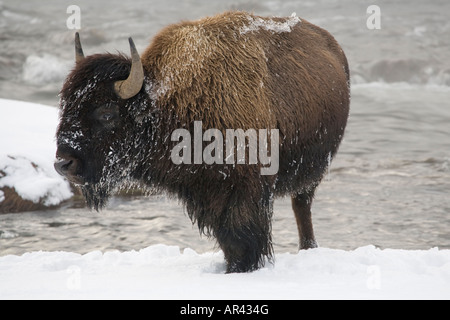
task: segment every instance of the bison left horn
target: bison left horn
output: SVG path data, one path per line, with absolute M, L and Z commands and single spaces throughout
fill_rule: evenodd
M 132 38 L 129 38 L 130 47 L 132 62 L 131 70 L 129 75 L 127 79 L 125 80 L 115 82 L 114 87 L 115 92 L 120 98 L 124 99 L 128 99 L 136 95 L 141 89 L 144 79 L 144 73 L 142 63 Z
M 80 33 L 76 32 L 75 37 L 75 58 L 77 64 L 85 58 L 81 44 L 79 34 Z

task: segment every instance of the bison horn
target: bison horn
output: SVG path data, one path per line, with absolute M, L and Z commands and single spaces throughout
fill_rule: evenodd
M 75 58 L 77 64 L 85 58 L 84 55 L 80 40 L 79 34 L 80 33 L 76 32 L 75 37 Z
M 129 38 L 130 48 L 132 60 L 132 64 L 130 73 L 127 79 L 125 80 L 115 82 L 114 87 L 115 92 L 120 98 L 124 99 L 128 99 L 136 95 L 140 90 L 142 86 L 144 79 L 144 73 L 142 63 L 133 41 L 132 38 Z

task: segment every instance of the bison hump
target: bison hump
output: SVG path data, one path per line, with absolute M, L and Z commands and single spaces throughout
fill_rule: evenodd
M 271 110 L 270 100 L 266 88 L 268 74 L 267 61 L 262 41 L 255 32 L 242 32 L 250 22 L 248 13 L 233 12 L 192 22 L 185 22 L 167 27 L 157 35 L 142 57 L 146 70 L 153 76 L 152 95 L 160 105 L 174 108 L 179 119 L 185 119 L 187 123 L 201 119 L 206 127 L 222 129 L 229 128 L 274 128 L 275 120 Z

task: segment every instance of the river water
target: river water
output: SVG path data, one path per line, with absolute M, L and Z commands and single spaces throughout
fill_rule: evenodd
M 449 0 L 421 1 L 417 0 L 377 1 L 380 11 L 380 29 L 368 29 L 367 20 L 376 21 L 366 11 L 371 1 L 295 1 L 224 1 L 214 0 L 122 1 L 0 0 L 0 98 L 23 100 L 57 106 L 57 94 L 67 73 L 73 65 L 73 30 L 69 30 L 72 12 L 67 10 L 70 5 L 77 5 L 80 10 L 80 30 L 85 54 L 119 50 L 128 53 L 127 37 L 132 36 L 139 51 L 143 50 L 159 29 L 168 24 L 188 19 L 194 19 L 232 9 L 241 9 L 264 15 L 290 15 L 293 11 L 300 17 L 324 27 L 334 35 L 347 54 L 352 74 L 352 92 L 351 113 L 345 137 L 338 154 L 317 192 L 313 208 L 313 221 L 319 246 L 349 250 L 370 244 L 383 248 L 426 249 L 433 247 L 450 249 L 450 6 Z M 0 255 L 17 254 L 39 250 L 60 250 L 84 253 L 94 250 L 136 250 L 159 243 L 189 247 L 201 253 L 217 249 L 215 242 L 200 236 L 177 201 L 163 196 L 136 196 L 114 197 L 107 209 L 98 214 L 85 208 L 82 201 L 72 201 L 59 210 L 0 215 Z M 275 200 L 273 224 L 274 252 L 296 252 L 298 240 L 290 199 Z

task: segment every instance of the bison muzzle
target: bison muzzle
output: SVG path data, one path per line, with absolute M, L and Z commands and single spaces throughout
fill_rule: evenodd
M 296 16 L 267 18 L 240 12 L 228 12 L 213 17 L 170 25 L 157 34 L 141 57 L 130 37 L 131 59 L 122 54 L 99 54 L 84 56 L 78 33 L 75 38 L 76 66 L 67 78 L 60 93 L 60 121 L 57 131 L 57 148 L 55 169 L 73 183 L 79 185 L 90 207 L 98 210 L 105 206 L 109 197 L 117 190 L 136 186 L 153 191 L 162 192 L 181 199 L 192 222 L 196 222 L 201 232 L 216 239 L 225 256 L 228 272 L 246 272 L 256 270 L 272 259 L 271 223 L 274 198 L 290 194 L 298 228 L 300 249 L 316 248 L 311 217 L 311 206 L 315 190 L 335 155 L 343 136 L 348 116 L 350 97 L 348 64 L 342 49 L 328 32 Z M 220 133 L 225 137 L 229 128 L 246 132 L 277 132 L 276 136 L 268 137 L 264 143 L 278 147 L 276 173 L 263 175 L 261 169 L 265 165 L 256 161 L 231 162 L 220 159 L 216 161 L 187 161 L 174 163 L 172 150 L 178 145 L 176 155 L 189 160 L 190 139 L 182 148 L 172 135 L 178 128 L 194 137 L 194 130 Z M 217 150 L 226 150 L 225 142 L 216 138 L 198 141 L 194 147 L 217 156 Z M 244 139 L 245 161 L 252 158 L 248 134 Z

